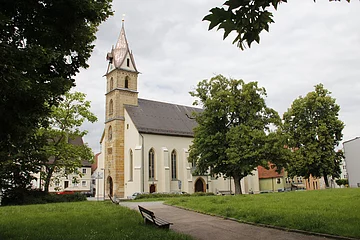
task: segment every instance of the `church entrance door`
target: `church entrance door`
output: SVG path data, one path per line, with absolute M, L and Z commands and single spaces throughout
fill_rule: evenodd
M 195 183 L 195 192 L 205 192 L 205 187 L 204 180 L 202 178 L 198 178 Z
M 149 192 L 151 193 L 156 192 L 156 185 L 155 184 L 151 184 L 150 187 L 150 191 Z
M 110 176 L 107 178 L 108 192 L 110 195 L 111 196 L 113 196 L 113 181 L 111 177 Z

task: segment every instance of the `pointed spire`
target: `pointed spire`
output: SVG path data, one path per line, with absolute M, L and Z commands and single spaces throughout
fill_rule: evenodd
M 124 25 L 124 14 L 122 20 L 122 25 L 119 37 L 115 46 L 115 48 L 113 47 L 110 54 L 111 56 L 111 60 L 115 67 L 116 68 L 123 68 L 124 66 L 124 61 L 127 68 L 130 67 L 130 63 L 127 62 L 131 60 L 133 70 L 137 72 L 133 56 L 131 52 L 130 51 L 128 43 L 126 37 Z

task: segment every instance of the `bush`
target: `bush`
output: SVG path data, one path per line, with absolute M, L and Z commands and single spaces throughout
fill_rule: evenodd
M 159 193 L 145 194 L 141 194 L 137 195 L 135 199 L 141 199 L 158 198 L 166 198 L 181 197 L 198 196 L 206 196 L 215 195 L 214 193 L 210 192 L 205 193 L 203 192 L 197 192 L 192 194 L 186 193 L 181 194 L 175 193 Z
M 19 205 L 42 204 L 50 203 L 65 202 L 71 202 L 86 201 L 86 196 L 82 194 L 78 193 L 63 195 L 59 195 L 51 193 L 46 193 L 42 191 L 38 190 L 15 189 L 3 196 L 1 203 L 2 206 L 13 205 Z

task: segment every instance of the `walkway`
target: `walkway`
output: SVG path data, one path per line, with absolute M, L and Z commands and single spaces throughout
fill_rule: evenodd
M 154 212 L 155 215 L 175 224 L 169 228 L 175 231 L 190 235 L 200 240 L 210 240 L 214 239 L 229 240 L 239 239 L 246 240 L 287 240 L 291 239 L 298 240 L 326 240 L 327 238 L 316 236 L 306 235 L 298 233 L 284 231 L 276 229 L 261 227 L 247 224 L 239 223 L 235 221 L 227 220 L 222 218 L 206 215 L 162 204 L 162 202 L 120 202 L 120 205 L 128 207 L 132 209 L 138 209 L 138 205 L 142 206 Z

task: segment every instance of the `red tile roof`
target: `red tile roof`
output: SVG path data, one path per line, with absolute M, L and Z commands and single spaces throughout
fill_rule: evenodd
M 267 169 L 261 166 L 258 166 L 258 171 L 259 179 L 271 178 L 275 178 L 282 177 L 284 176 L 284 172 L 283 168 L 282 171 L 280 173 L 276 172 L 277 168 L 272 164 L 269 164 L 269 169 Z

